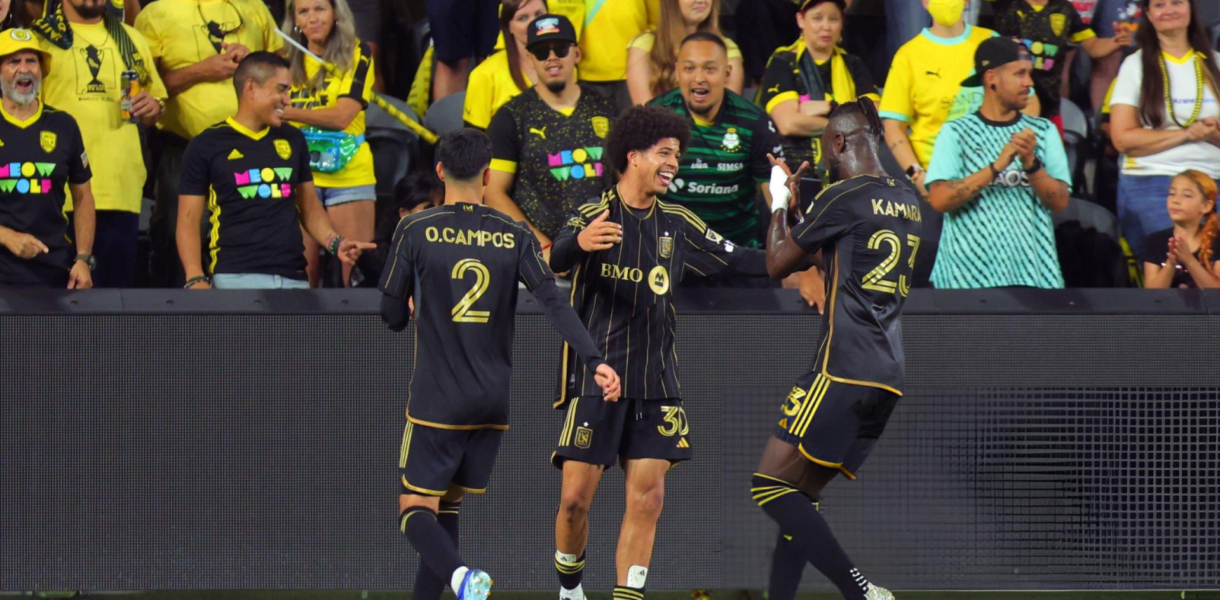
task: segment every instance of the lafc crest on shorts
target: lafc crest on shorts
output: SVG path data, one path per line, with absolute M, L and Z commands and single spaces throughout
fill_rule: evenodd
M 574 444 L 577 448 L 584 449 L 590 448 L 591 444 L 592 430 L 585 427 L 577 427 L 575 435 Z

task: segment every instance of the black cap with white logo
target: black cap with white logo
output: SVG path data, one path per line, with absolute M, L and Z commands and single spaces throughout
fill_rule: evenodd
M 532 21 L 528 27 L 526 48 L 530 48 L 539 43 L 555 41 L 564 41 L 574 44 L 578 42 L 574 27 L 568 18 L 562 15 L 545 14 Z

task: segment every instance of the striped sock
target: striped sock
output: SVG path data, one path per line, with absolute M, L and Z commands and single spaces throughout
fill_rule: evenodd
M 416 576 L 412 598 L 416 600 L 439 600 L 445 586 L 449 583 L 447 579 L 439 576 L 430 569 L 419 569 Z M 458 547 L 459 537 L 459 517 L 461 501 L 453 502 L 441 500 L 437 516 L 437 521 L 453 541 L 455 548 Z
M 854 566 L 835 538 L 827 522 L 811 499 L 787 482 L 756 473 L 753 479 L 752 493 L 755 500 L 769 517 L 779 524 L 780 530 L 786 539 L 790 538 L 789 552 L 799 553 L 829 579 L 839 590 L 846 600 L 864 600 L 869 586 L 867 581 Z
M 644 588 L 635 588 L 624 586 L 616 586 L 613 591 L 613 600 L 644 600 Z
M 583 576 L 583 571 L 585 564 L 585 554 L 583 553 L 578 557 L 573 554 L 566 554 L 557 550 L 555 554 L 555 565 L 559 580 L 562 587 L 567 590 L 574 590 L 581 585 Z

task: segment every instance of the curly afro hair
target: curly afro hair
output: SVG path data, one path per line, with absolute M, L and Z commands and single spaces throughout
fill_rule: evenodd
M 691 134 L 687 121 L 681 116 L 670 110 L 656 106 L 638 106 L 629 109 L 616 119 L 612 127 L 606 143 L 606 152 L 612 168 L 619 173 L 624 173 L 628 163 L 628 154 L 633 151 L 646 151 L 662 139 L 675 138 L 680 141 L 680 150 L 684 152 L 689 144 Z

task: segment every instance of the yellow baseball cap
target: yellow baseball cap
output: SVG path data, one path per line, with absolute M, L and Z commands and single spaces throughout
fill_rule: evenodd
M 20 51 L 33 51 L 39 53 L 41 60 L 41 71 L 43 79 L 49 74 L 51 66 L 51 55 L 42 49 L 31 30 L 18 28 L 0 32 L 0 59 Z

